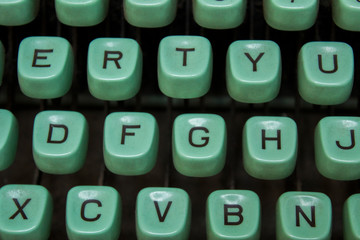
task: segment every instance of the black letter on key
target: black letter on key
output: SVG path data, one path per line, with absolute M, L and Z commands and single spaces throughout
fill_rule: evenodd
M 303 211 L 301 207 L 297 205 L 296 206 L 296 226 L 299 227 L 300 227 L 300 214 L 301 214 L 308 224 L 312 227 L 316 227 L 315 216 L 315 206 L 311 206 L 311 221 L 308 217 Z
M 318 55 L 318 63 L 320 71 L 324 73 L 335 73 L 338 69 L 338 59 L 336 54 L 334 55 L 333 56 L 334 67 L 333 70 L 324 70 L 323 68 L 322 59 L 322 55 Z
M 50 126 L 48 136 L 47 143 L 53 143 L 58 144 L 62 143 L 66 141 L 68 136 L 68 130 L 67 126 L 59 124 L 50 124 Z M 53 128 L 63 128 L 64 130 L 64 134 L 63 139 L 59 140 L 52 140 L 52 138 Z
M 242 223 L 244 219 L 242 215 L 243 209 L 240 205 L 234 204 L 224 204 L 224 225 L 239 225 Z M 229 221 L 229 216 L 237 216 L 238 218 L 238 220 L 236 221 Z M 235 212 L 229 212 L 229 208 L 230 210 L 231 208 L 239 210 Z
M 347 150 L 352 149 L 355 145 L 355 140 L 354 131 L 352 128 L 350 131 L 351 140 L 351 144 L 348 146 L 342 146 L 339 141 L 336 141 L 337 148 L 338 146 L 340 149 Z
M 38 56 L 39 53 L 52 53 L 53 51 L 53 49 L 35 49 L 34 54 L 33 62 L 32 63 L 32 67 L 51 67 L 51 65 L 50 64 L 46 64 L 40 65 L 36 63 L 37 59 L 47 60 L 47 56 Z
M 19 201 L 17 200 L 19 199 L 13 198 L 13 200 L 18 209 L 9 219 L 13 220 L 18 214 L 22 214 L 21 215 L 23 219 L 28 219 L 26 215 L 23 210 L 26 206 L 31 200 L 32 199 L 28 199 L 22 204 L 24 205 L 20 205 Z
M 119 61 L 122 57 L 123 56 L 122 52 L 118 51 L 105 51 L 104 54 L 104 56 L 103 69 L 106 69 L 107 67 L 107 62 L 110 61 L 114 61 L 115 64 L 118 69 L 121 69 L 121 67 L 119 63 Z M 111 54 L 116 54 L 119 56 L 114 58 L 109 58 L 108 55 Z
M 277 130 L 277 137 L 265 137 L 265 134 L 266 130 L 264 129 L 262 129 L 262 149 L 266 149 L 266 141 L 277 141 L 277 149 L 280 150 L 281 150 L 281 130 Z
M 163 215 L 162 216 L 160 210 L 159 206 L 158 201 L 154 201 L 155 206 L 158 217 L 160 222 L 164 222 L 170 208 L 172 204 L 172 201 L 169 201 L 166 207 Z
M 190 51 L 195 51 L 195 48 L 176 48 L 176 51 L 182 51 L 183 53 L 183 66 L 187 66 L 187 52 Z
M 253 59 L 249 53 L 244 53 L 251 62 L 252 62 L 253 66 L 253 72 L 256 72 L 257 70 L 257 62 L 262 58 L 265 53 L 263 52 L 261 52 L 255 60 Z
M 85 221 L 92 222 L 98 220 L 101 216 L 101 214 L 97 214 L 97 216 L 93 218 L 89 218 L 85 216 L 85 209 L 86 205 L 90 203 L 94 203 L 98 205 L 98 207 L 102 207 L 102 203 L 98 200 L 94 199 L 91 199 L 84 201 L 81 207 L 81 218 Z
M 201 137 L 201 140 L 205 141 L 201 144 L 195 144 L 193 141 L 193 132 L 197 130 L 201 130 L 205 132 L 205 133 L 209 133 L 209 130 L 207 128 L 203 127 L 194 127 L 190 129 L 189 133 L 189 137 L 188 137 L 190 145 L 194 147 L 203 147 L 207 145 L 209 141 L 209 137 Z
M 137 128 L 141 128 L 141 125 L 123 125 L 122 132 L 121 143 L 122 145 L 125 144 L 125 136 L 133 136 L 136 134 L 133 132 L 126 132 L 127 127 L 128 128 L 133 128 L 131 129 Z

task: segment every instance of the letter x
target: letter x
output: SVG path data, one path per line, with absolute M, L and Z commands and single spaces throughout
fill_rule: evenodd
M 28 219 L 26 215 L 23 210 L 30 201 L 32 199 L 28 199 L 22 204 L 24 205 L 20 205 L 19 201 L 17 200 L 19 199 L 13 198 L 13 200 L 18 209 L 9 219 L 15 219 L 18 214 L 22 214 L 21 215 L 23 219 Z

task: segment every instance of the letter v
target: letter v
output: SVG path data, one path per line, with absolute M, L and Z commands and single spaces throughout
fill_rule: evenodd
M 155 206 L 158 217 L 160 222 L 164 222 L 170 208 L 172 204 L 172 201 L 169 201 L 167 205 L 163 214 L 163 215 L 161 214 L 158 201 L 154 201 Z

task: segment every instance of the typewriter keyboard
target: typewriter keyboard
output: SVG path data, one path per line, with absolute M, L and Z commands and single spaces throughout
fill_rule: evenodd
M 359 90 L 360 26 L 360 0 L 0 0 L 0 240 L 98 240 L 137 239 L 142 240 L 179 239 L 267 239 L 360 240 L 360 100 Z

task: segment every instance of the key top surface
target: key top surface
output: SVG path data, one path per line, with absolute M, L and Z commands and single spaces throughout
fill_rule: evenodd
M 301 48 L 298 59 L 298 89 L 302 98 L 309 103 L 321 105 L 332 105 L 344 103 L 349 97 L 352 89 L 354 78 L 354 61 L 353 50 L 348 44 L 341 42 L 309 42 Z
M 150 113 L 128 112 L 119 112 L 115 113 L 112 113 L 106 117 L 104 128 L 104 140 L 103 144 L 105 165 L 112 173 L 123 175 L 141 175 L 149 172 L 154 166 L 156 162 L 159 142 L 159 131 L 156 119 Z
M 78 186 L 71 189 L 68 193 L 66 207 L 66 227 L 68 236 L 70 240 L 93 240 L 97 239 L 108 240 L 117 240 L 119 237 L 121 226 L 121 199 L 119 194 L 113 187 L 103 186 Z
M 215 175 L 223 169 L 225 163 L 226 153 L 227 137 L 225 121 L 221 116 L 213 114 L 184 114 L 179 116 L 174 120 L 172 141 L 173 159 L 175 168 L 182 174 L 186 176 L 199 177 L 207 177 Z
M 332 14 L 333 20 L 337 26 L 345 30 L 354 31 L 360 31 L 360 2 L 356 0 L 333 0 L 332 3 Z
M 326 177 L 337 180 L 353 180 L 360 179 L 360 150 L 356 140 L 360 132 L 360 117 L 325 117 L 317 124 L 315 131 L 315 155 L 316 165 L 320 173 Z
M 319 4 L 319 0 L 263 0 L 264 17 L 268 25 L 275 29 L 286 31 L 299 31 L 308 29 L 313 26 L 316 20 L 318 12 Z
M 206 38 L 198 36 L 170 36 L 165 38 L 160 42 L 158 56 L 158 81 L 161 92 L 169 97 L 185 99 L 196 98 L 200 97 L 207 93 L 210 87 L 212 75 L 212 48 L 210 42 Z
M 293 239 L 305 239 L 324 240 L 328 240 L 331 238 L 332 206 L 329 197 L 322 193 L 316 192 L 287 192 L 282 194 L 278 200 L 276 208 L 276 235 L 278 240 Z
M 360 194 L 352 194 L 346 201 L 344 205 L 343 212 L 343 228 L 344 240 L 356 240 L 360 239 L 360 215 L 358 214 L 360 210 L 359 208 L 360 204 Z
M 226 66 L 226 77 L 227 89 L 230 96 L 237 101 L 248 103 L 261 103 L 268 102 L 274 99 L 279 94 L 282 72 L 282 68 L 280 50 L 279 46 L 274 41 L 249 41 L 243 40 L 234 42 L 230 45 L 227 53 Z
M 154 0 L 150 1 L 146 0 L 124 0 L 124 15 L 126 20 L 132 25 L 137 27 L 150 28 L 157 28 L 166 26 L 170 24 L 174 20 L 176 16 L 177 4 L 177 0 Z
M 296 124 L 291 118 L 285 117 L 258 117 L 251 117 L 245 124 L 243 132 L 243 155 L 244 167 L 247 173 L 256 178 L 270 180 L 286 178 L 293 173 L 296 163 L 298 145 L 297 128 Z
M 194 0 L 193 3 L 193 12 L 194 20 L 201 26 L 206 28 L 215 29 L 229 29 L 238 27 L 244 20 L 246 13 L 246 8 L 247 0 L 234 0 L 230 1 L 226 0 L 225 1 L 209 0 Z
M 261 238 L 260 237 L 261 213 L 260 200 L 257 194 L 251 191 L 245 190 L 219 190 L 210 194 L 207 200 L 206 215 L 206 219 L 207 239 L 212 240 L 248 239 L 256 240 Z
M 53 206 L 52 199 L 47 189 L 38 185 L 5 185 L 0 190 L 0 237 L 4 240 L 46 240 L 49 238 L 51 225 L 52 212 Z
M 35 19 L 37 15 L 39 10 L 40 0 L 0 0 L 0 25 L 9 26 L 17 26 L 24 25 L 31 22 Z
M 61 97 L 67 93 L 71 85 L 73 76 L 74 60 L 72 48 L 66 39 L 59 37 L 28 37 L 22 41 L 19 47 L 18 60 L 18 78 L 20 87 L 23 93 L 29 97 L 39 99 L 51 99 Z
M 92 26 L 96 25 L 100 23 L 106 18 L 108 10 L 109 4 L 109 0 L 55 0 L 55 8 L 57 17 L 61 23 L 71 26 L 83 27 Z
M 0 133 L 1 131 L 0 140 L 0 171 L 4 170 L 10 166 L 13 162 L 15 158 L 18 142 L 18 137 L 19 133 L 18 126 L 18 122 L 14 115 L 8 110 L 0 109 Z
M 134 97 L 138 92 L 140 88 L 142 77 L 142 53 L 138 43 L 134 39 L 114 38 L 100 38 L 92 41 L 89 46 L 88 57 L 88 82 L 90 93 L 95 97 L 102 100 L 111 100 L 116 101 L 125 100 Z
M 136 230 L 138 240 L 175 239 L 183 240 L 188 239 L 190 229 L 191 213 L 191 203 L 188 195 L 184 190 L 176 188 L 145 188 L 138 193 L 136 204 Z
M 37 114 L 34 121 L 33 140 L 33 154 L 34 160 L 37 166 L 41 171 L 52 174 L 68 174 L 77 172 L 83 165 L 86 157 L 88 144 L 88 126 L 87 121 L 81 113 L 72 111 L 44 111 Z

